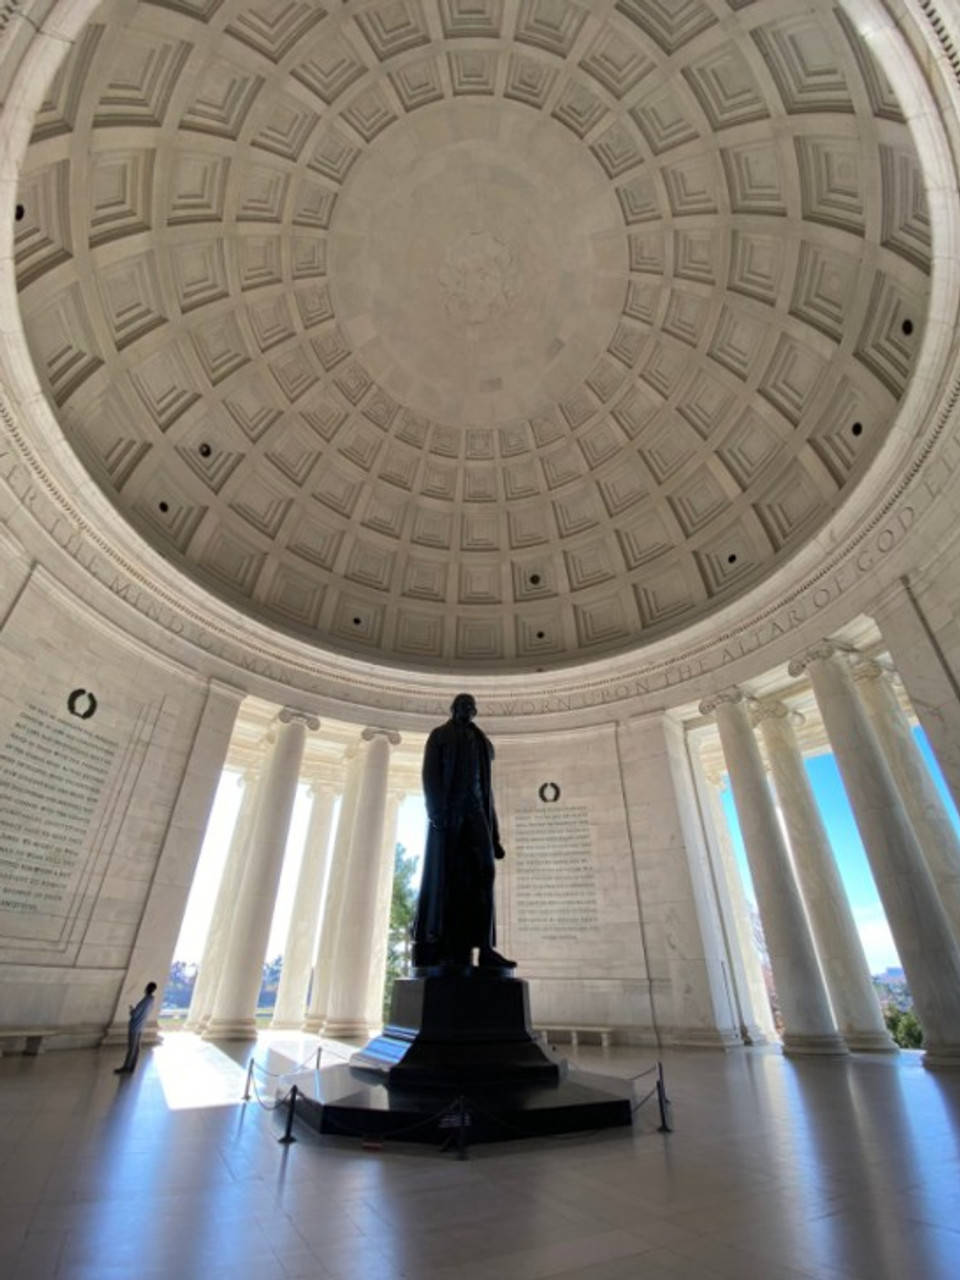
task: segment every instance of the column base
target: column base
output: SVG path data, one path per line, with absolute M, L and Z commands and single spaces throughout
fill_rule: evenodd
M 927 1070 L 955 1070 L 960 1069 L 960 1044 L 928 1044 L 923 1055 L 922 1064 Z
M 271 1020 L 269 1030 L 275 1030 L 301 1032 L 306 1030 L 303 1019 L 295 1019 L 285 1018 L 279 1020 L 275 1019 Z
M 333 1021 L 327 1020 L 324 1025 L 323 1035 L 330 1038 L 345 1039 L 367 1038 L 369 1034 L 369 1028 L 366 1020 L 349 1020 Z
M 886 1031 L 861 1031 L 843 1033 L 850 1052 L 883 1053 L 894 1054 L 899 1052 L 898 1047 Z
M 836 1033 L 823 1035 L 785 1032 L 783 1036 L 782 1045 L 784 1055 L 789 1056 L 814 1055 L 826 1055 L 840 1056 L 848 1054 L 848 1047 L 843 1037 Z
M 741 1026 L 740 1031 L 744 1045 L 758 1047 L 767 1045 L 776 1042 L 758 1025 L 745 1024 Z
M 308 1015 L 302 1022 L 299 1029 L 304 1033 L 309 1034 L 319 1035 L 323 1034 L 325 1022 L 325 1015 Z
M 257 1028 L 253 1017 L 245 1019 L 219 1019 L 211 1018 L 201 1035 L 204 1040 L 257 1040 Z

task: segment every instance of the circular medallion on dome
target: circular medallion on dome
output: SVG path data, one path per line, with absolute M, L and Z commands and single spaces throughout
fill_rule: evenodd
M 559 122 L 541 120 L 522 105 L 454 102 L 432 105 L 419 116 L 396 125 L 373 144 L 350 175 L 332 219 L 328 243 L 329 279 L 334 310 L 357 356 L 379 384 L 413 410 L 451 424 L 490 425 L 530 416 L 571 394 L 595 366 L 614 333 L 624 299 L 628 246 L 617 198 L 596 159 Z

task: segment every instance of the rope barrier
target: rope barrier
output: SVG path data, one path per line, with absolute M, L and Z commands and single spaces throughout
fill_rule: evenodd
M 470 1126 L 470 1112 L 475 1113 L 502 1129 L 511 1131 L 521 1137 L 557 1137 L 565 1135 L 540 1133 L 522 1127 L 478 1105 L 476 1098 L 460 1093 L 431 1114 L 410 1124 L 399 1125 L 374 1137 L 398 1139 L 436 1124 L 443 1128 L 442 1121 L 449 1116 L 456 1117 L 457 1124 L 449 1126 L 454 1131 L 444 1136 L 439 1150 L 446 1151 L 455 1143 L 459 1160 L 467 1159 L 467 1131 Z M 298 1067 L 283 1073 L 271 1072 L 250 1058 L 243 1100 L 249 1102 L 253 1089 L 253 1098 L 268 1113 L 287 1104 L 287 1120 L 284 1135 L 277 1141 L 290 1144 L 298 1140 L 291 1134 L 297 1098 L 301 1092 L 295 1082 L 286 1093 L 271 1103 L 261 1098 L 254 1072 L 259 1071 L 264 1075 L 275 1079 L 296 1074 L 312 1057 Z M 631 1118 L 656 1094 L 661 1122 L 657 1132 L 673 1133 L 671 1122 L 671 1102 L 667 1095 L 662 1063 L 658 1060 L 652 1067 L 627 1078 L 632 1087 L 635 1082 L 656 1072 L 657 1078 L 652 1088 L 631 1107 Z M 328 1122 L 338 1135 L 370 1141 L 372 1134 L 344 1123 L 334 1116 L 328 1116 Z M 316 1052 L 316 1067 L 318 1071 L 322 1046 Z

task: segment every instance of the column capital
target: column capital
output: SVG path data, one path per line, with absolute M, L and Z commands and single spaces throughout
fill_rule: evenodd
M 808 648 L 791 660 L 788 665 L 788 671 L 789 675 L 796 678 L 804 674 L 812 661 L 827 660 L 842 651 L 835 644 L 825 638 Z
M 852 664 L 851 670 L 854 677 L 858 682 L 877 681 L 892 682 L 893 673 L 885 666 L 874 659 L 861 657 Z
M 391 745 L 396 746 L 400 744 L 401 740 L 401 736 L 398 731 L 381 727 L 371 726 L 366 726 L 361 733 L 361 738 L 363 741 L 370 742 L 380 736 L 384 736 Z
M 297 708 L 285 706 L 278 712 L 277 720 L 282 724 L 303 723 L 308 730 L 317 731 L 320 727 L 320 719 L 313 714 Z
M 765 721 L 776 721 L 785 722 L 791 725 L 804 724 L 804 717 L 799 713 L 793 710 L 783 702 L 775 698 L 752 701 L 750 706 L 752 723 L 757 726 Z
M 311 776 L 308 775 L 305 779 L 310 794 L 317 796 L 324 793 L 336 794 L 339 788 L 338 783 L 332 779 L 326 776 L 315 775 Z
M 741 703 L 744 699 L 744 694 L 739 688 L 733 686 L 725 690 L 707 696 L 699 704 L 700 715 L 712 715 L 719 705 Z

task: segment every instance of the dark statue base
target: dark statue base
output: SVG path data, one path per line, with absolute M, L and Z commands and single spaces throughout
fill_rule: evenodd
M 510 976 L 510 970 L 471 968 L 461 974 L 399 980 L 394 987 L 390 1020 L 384 1031 L 351 1059 L 351 1065 L 385 1072 L 389 1086 L 412 1086 L 448 1089 L 462 1085 L 538 1082 L 557 1084 L 560 1067 L 547 1056 L 531 1034 L 527 983 Z
M 512 971 L 473 968 L 458 973 L 407 979 L 395 984 L 389 1025 L 344 1065 L 298 1075 L 297 1117 L 322 1133 L 404 1141 L 437 1142 L 447 1137 L 460 1145 L 631 1125 L 632 1099 L 628 1085 L 610 1080 L 609 1089 L 551 1059 L 534 1039 L 530 1027 L 527 983 L 512 976 Z

